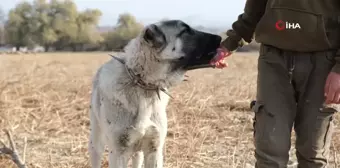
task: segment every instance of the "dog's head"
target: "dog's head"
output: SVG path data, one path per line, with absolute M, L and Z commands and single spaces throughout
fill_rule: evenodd
M 199 65 L 205 65 L 209 64 L 212 58 L 216 55 L 217 49 L 220 46 L 221 38 L 220 36 L 197 30 L 191 27 L 183 21 L 177 20 L 171 20 L 167 21 L 163 21 L 155 24 L 148 25 L 142 33 L 143 40 L 155 51 L 159 53 L 157 59 L 161 62 L 169 62 L 171 65 L 171 70 L 175 71 L 178 70 L 182 70 L 197 69 L 195 67 L 199 67 Z
M 126 51 L 130 51 L 129 56 L 136 55 L 135 52 L 140 53 L 135 58 L 131 58 L 129 62 L 135 67 L 139 67 L 138 71 L 145 71 L 144 77 L 147 82 L 153 83 L 157 83 L 157 81 L 163 81 L 168 86 L 182 80 L 186 71 L 191 70 L 200 65 L 208 65 L 215 55 L 220 44 L 221 40 L 220 36 L 197 30 L 193 28 L 184 22 L 179 20 L 170 20 L 166 21 L 163 21 L 146 26 L 140 35 L 129 44 Z M 133 53 L 130 52 L 134 49 Z

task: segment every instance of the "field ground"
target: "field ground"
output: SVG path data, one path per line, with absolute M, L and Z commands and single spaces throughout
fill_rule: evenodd
M 27 146 L 26 159 L 29 168 L 88 168 L 87 142 L 89 131 L 89 122 L 88 113 L 90 89 L 92 77 L 99 66 L 110 58 L 106 53 L 52 53 L 48 54 L 0 56 L 0 129 L 6 128 L 12 130 L 19 152 L 22 153 L 24 137 L 27 137 Z M 253 114 L 249 109 L 249 103 L 255 96 L 257 68 L 257 55 L 253 53 L 238 53 L 229 58 L 229 68 L 223 70 L 205 69 L 188 72 L 189 80 L 171 90 L 173 98 L 168 106 L 169 130 L 166 141 L 165 162 L 165 168 L 246 168 L 254 163 L 252 137 L 252 122 Z M 330 168 L 335 167 L 340 157 L 335 151 L 340 151 L 340 129 L 336 127 L 333 139 Z M 0 159 L 0 168 L 16 167 L 3 155 Z M 2 132 L 0 132 L 0 139 L 7 140 Z M 339 115 L 336 115 L 335 123 L 339 125 Z M 107 161 L 103 160 L 103 165 L 107 168 Z

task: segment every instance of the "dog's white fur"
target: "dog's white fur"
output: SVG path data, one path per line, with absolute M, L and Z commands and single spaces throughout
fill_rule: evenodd
M 166 108 L 169 100 L 169 96 L 160 91 L 160 100 L 155 91 L 147 91 L 135 85 L 127 85 L 131 80 L 123 64 L 114 59 L 112 59 L 99 68 L 93 80 L 90 115 L 90 134 L 89 151 L 92 168 L 99 168 L 101 164 L 101 157 L 105 146 L 107 145 L 109 152 L 109 168 L 127 168 L 129 158 L 132 156 L 132 164 L 133 168 L 141 168 L 144 160 L 144 168 L 163 168 L 163 147 L 167 132 L 167 123 Z M 178 58 L 184 55 L 181 51 L 182 46 L 182 42 L 175 37 L 175 32 L 166 34 L 169 41 L 165 49 L 160 53 L 151 47 L 142 37 L 143 33 L 131 41 L 125 48 L 126 53 L 122 53 L 119 57 L 125 59 L 127 66 L 135 72 L 140 73 L 143 81 L 155 84 L 164 88 L 168 88 L 182 81 L 185 72 L 179 71 L 169 73 L 170 66 L 165 60 Z

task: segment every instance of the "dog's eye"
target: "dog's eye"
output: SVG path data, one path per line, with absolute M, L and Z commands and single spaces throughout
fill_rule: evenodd
M 191 29 L 189 27 L 186 31 L 188 34 L 193 35 L 194 33 L 195 32 Z
M 188 34 L 192 35 L 194 32 L 189 25 L 185 24 L 184 23 L 185 30 Z
M 193 30 L 188 27 L 187 27 L 181 31 L 177 36 L 179 37 L 185 34 L 193 35 L 195 33 L 192 31 Z

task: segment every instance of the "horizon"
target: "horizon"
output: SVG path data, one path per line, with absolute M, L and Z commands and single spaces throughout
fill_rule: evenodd
M 224 0 L 210 0 L 208 3 L 201 1 L 188 0 L 184 1 L 176 0 L 168 1 L 146 0 L 141 1 L 133 0 L 74 0 L 79 10 L 84 10 L 88 8 L 96 8 L 102 11 L 103 14 L 100 20 L 99 25 L 100 27 L 113 26 L 117 23 L 118 15 L 124 13 L 129 13 L 135 16 L 138 21 L 147 24 L 157 21 L 164 18 L 171 19 L 179 19 L 184 21 L 191 25 L 218 28 L 229 28 L 233 22 L 237 19 L 237 16 L 243 12 L 244 5 L 246 0 L 240 0 L 236 2 L 234 1 L 232 5 Z M 34 0 L 12 0 L 3 2 L 0 6 L 6 14 L 11 9 L 15 7 L 15 5 L 23 1 L 31 2 Z M 142 6 L 147 6 L 151 10 L 143 10 Z M 174 6 L 176 9 L 172 9 L 167 6 Z M 220 11 L 226 11 L 224 12 L 218 12 Z

